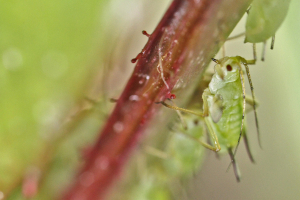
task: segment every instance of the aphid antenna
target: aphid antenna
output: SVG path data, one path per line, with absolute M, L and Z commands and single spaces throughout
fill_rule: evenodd
M 248 63 L 242 62 L 245 67 L 249 83 L 251 91 L 253 102 L 253 109 L 255 118 L 256 130 L 257 128 L 258 142 L 260 147 L 262 150 L 261 139 L 260 141 L 259 127 L 257 114 L 256 107 L 256 100 L 254 92 L 254 88 L 252 82 L 249 68 L 247 64 Z
M 256 61 L 257 60 L 256 47 L 256 43 L 253 43 L 253 51 L 254 65 Z
M 241 37 L 245 35 L 245 32 L 241 32 L 243 33 L 240 33 L 231 37 L 229 37 L 225 40 L 227 41 L 236 39 Z
M 216 64 L 220 64 L 220 61 L 214 58 L 211 58 L 213 62 L 218 63 Z
M 266 41 L 264 41 L 263 44 L 263 48 L 262 52 L 261 61 L 264 61 L 265 59 L 266 45 Z

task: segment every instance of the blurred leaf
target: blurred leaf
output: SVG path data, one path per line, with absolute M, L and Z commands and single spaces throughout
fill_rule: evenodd
M 7 194 L 17 185 L 21 182 L 28 166 L 37 165 L 44 161 L 39 160 L 48 146 L 46 144 L 52 143 L 58 137 L 57 132 L 61 127 L 66 113 L 84 94 L 83 90 L 93 70 L 90 64 L 91 52 L 95 49 L 97 41 L 95 34 L 96 26 L 98 22 L 97 16 L 100 8 L 104 5 L 106 1 L 91 0 L 87 1 L 41 1 L 37 0 L 29 1 L 13 0 L 15 1 L 1 1 L 0 12 L 0 105 L 1 109 L 0 126 L 0 185 L 1 191 Z

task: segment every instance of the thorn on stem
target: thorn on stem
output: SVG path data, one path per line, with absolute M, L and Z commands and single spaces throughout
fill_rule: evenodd
M 148 33 L 144 30 L 143 29 L 142 34 L 148 37 L 150 37 L 152 35 Z

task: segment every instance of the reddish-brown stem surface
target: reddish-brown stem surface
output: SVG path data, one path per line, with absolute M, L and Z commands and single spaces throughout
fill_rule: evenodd
M 85 163 L 70 189 L 63 197 L 64 200 L 78 200 L 103 199 L 112 182 L 116 179 L 126 160 L 130 151 L 137 143 L 139 136 L 148 125 L 150 120 L 157 112 L 162 107 L 154 102 L 165 100 L 176 83 L 182 83 L 181 88 L 185 88 L 189 84 L 191 88 L 195 85 L 195 81 L 203 72 L 214 55 L 240 19 L 252 0 L 174 0 L 153 33 L 149 35 L 149 39 L 142 51 L 139 57 L 134 71 L 116 105 L 93 148 L 90 157 L 86 159 Z M 185 91 L 181 91 L 180 96 L 176 94 L 178 98 L 183 98 Z

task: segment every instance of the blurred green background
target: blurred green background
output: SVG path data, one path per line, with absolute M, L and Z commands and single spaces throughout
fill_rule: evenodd
M 20 191 L 22 183 L 35 176 L 40 182 L 40 192 L 36 199 L 52 199 L 59 194 L 68 183 L 75 172 L 87 145 L 91 144 L 113 105 L 107 102 L 107 98 L 117 98 L 134 67 L 130 61 L 142 48 L 148 39 L 140 33 L 145 29 L 151 34 L 171 1 L 107 0 L 69 1 L 27 1 L 0 1 L 0 176 L 0 199 L 10 194 L 10 199 L 23 199 Z M 230 159 L 224 155 L 219 161 L 213 153 L 209 152 L 202 169 L 189 184 L 187 199 L 297 199 L 300 195 L 300 158 L 298 142 L 300 138 L 299 131 L 300 107 L 299 78 L 300 72 L 298 68 L 300 48 L 298 37 L 300 16 L 298 10 L 300 1 L 292 1 L 287 18 L 277 33 L 274 51 L 267 49 L 265 62 L 259 62 L 250 68 L 256 96 L 260 103 L 258 112 L 263 150 L 258 147 L 253 118 L 249 113 L 248 124 L 251 145 L 257 164 L 251 164 L 242 144 L 237 156 L 243 178 L 241 183 L 236 183 L 232 170 L 225 172 Z M 226 43 L 226 54 L 230 56 L 239 55 L 248 58 L 252 58 L 251 44 L 243 44 L 243 39 Z M 244 22 L 242 21 L 235 33 L 244 32 Z M 261 48 L 257 48 L 260 56 Z
M 0 12 L 0 52 L 1 56 L 0 69 L 0 92 L 1 96 L 0 103 L 1 110 L 0 131 L 0 189 L 6 196 L 16 188 L 20 186 L 24 178 L 28 176 L 42 176 L 43 171 L 47 169 L 52 156 L 52 149 L 65 132 L 62 128 L 68 119 L 68 113 L 84 95 L 88 79 L 95 67 L 91 63 L 91 59 L 95 59 L 96 49 L 101 38 L 98 30 L 102 23 L 99 17 L 99 11 L 105 2 L 93 1 L 86 2 L 76 1 L 17 1 L 1 1 Z M 69 154 L 75 149 L 70 149 Z
M 241 183 L 236 183 L 232 169 L 227 174 L 226 171 L 228 164 L 228 157 L 222 157 L 220 161 L 216 159 L 213 153 L 209 153 L 202 169 L 195 180 L 191 182 L 190 187 L 194 189 L 199 188 L 197 193 L 195 199 L 276 199 L 299 199 L 300 193 L 300 157 L 299 153 L 300 129 L 300 124 L 298 121 L 300 118 L 300 72 L 298 65 L 300 61 L 300 43 L 298 37 L 300 29 L 299 23 L 300 17 L 298 10 L 300 3 L 299 1 L 291 1 L 288 15 L 276 34 L 274 51 L 269 49 L 270 39 L 267 45 L 265 62 L 258 61 L 256 65 L 250 67 L 251 74 L 255 93 L 259 103 L 258 114 L 262 145 L 263 149 L 260 149 L 258 145 L 253 114 L 249 113 L 247 116 L 250 141 L 251 148 L 254 153 L 256 164 L 251 163 L 242 144 L 237 155 L 237 159 L 242 175 L 242 179 Z M 231 56 L 240 55 L 247 58 L 252 58 L 251 44 L 242 45 L 243 39 L 226 43 L 226 53 Z M 234 32 L 236 34 L 244 31 L 244 27 L 243 19 L 237 28 Z M 262 44 L 258 44 L 258 58 L 260 58 Z

